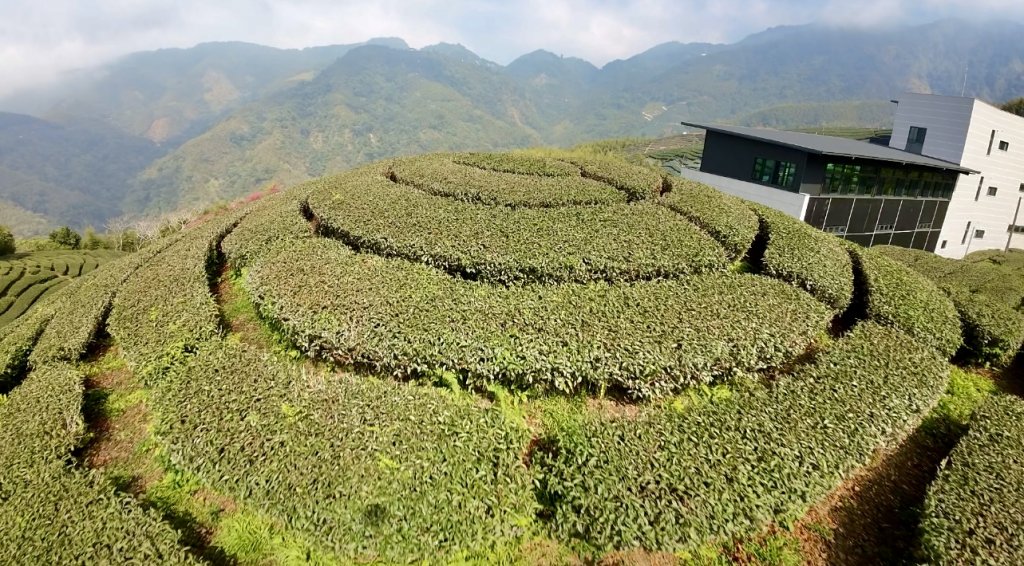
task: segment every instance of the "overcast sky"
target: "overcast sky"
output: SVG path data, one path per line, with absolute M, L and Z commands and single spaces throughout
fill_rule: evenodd
M 398 36 L 416 48 L 443 41 L 462 44 L 482 56 L 502 64 L 540 47 L 560 54 L 584 58 L 599 66 L 611 60 L 630 56 L 665 41 L 732 42 L 775 25 L 821 22 L 860 25 L 921 23 L 947 17 L 1024 21 L 1024 0 L 454 0 L 30 0 L 0 0 L 0 97 L 20 88 L 49 80 L 67 70 L 97 65 L 129 52 L 167 47 L 188 47 L 204 41 L 239 40 L 281 47 L 295 47 L 356 42 L 379 36 Z

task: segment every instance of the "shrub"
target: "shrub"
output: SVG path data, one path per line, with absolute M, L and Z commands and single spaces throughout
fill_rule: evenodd
M 580 177 L 580 168 L 567 162 L 552 158 L 512 152 L 514 153 L 457 153 L 452 156 L 452 161 L 456 163 L 490 171 L 545 177 Z
M 672 182 L 672 190 L 660 200 L 664 205 L 694 222 L 718 241 L 726 250 L 732 260 L 738 260 L 748 252 L 758 233 L 759 225 L 758 217 L 753 213 L 744 201 L 721 192 L 711 187 L 690 181 L 675 178 Z
M 931 281 L 894 260 L 869 249 L 860 248 L 853 250 L 864 276 L 867 289 L 866 304 L 868 317 L 882 324 L 902 330 L 919 342 L 934 348 L 946 358 L 951 357 L 962 344 L 960 321 L 955 307 L 940 289 Z
M 69 249 L 79 249 L 81 244 L 81 236 L 66 225 L 50 233 L 49 238 L 51 242 L 62 248 Z
M 194 563 L 178 543 L 178 534 L 152 512 L 143 510 L 132 499 L 115 494 L 112 487 L 97 476 L 67 466 L 66 462 L 84 431 L 80 408 L 83 394 L 83 376 L 71 366 L 59 364 L 36 369 L 0 406 L 0 504 L 0 562 L 46 564 L 83 563 Z
M 1024 254 L 993 251 L 977 252 L 960 261 L 943 258 L 923 251 L 884 246 L 871 249 L 876 253 L 895 259 L 936 283 L 950 297 L 961 319 L 964 346 L 958 354 L 966 362 L 1001 367 L 1011 363 L 1024 342 L 1024 314 L 1017 310 L 1024 290 L 1024 261 L 1019 261 L 1018 257 L 1024 258 Z
M 940 398 L 949 375 L 945 361 L 901 332 L 864 322 L 809 364 L 767 389 L 754 389 L 725 400 L 679 411 L 669 406 L 636 419 L 586 418 L 567 422 L 547 432 L 533 461 L 553 532 L 562 540 L 576 539 L 598 550 L 634 548 L 675 551 L 746 534 L 757 534 L 769 523 L 784 524 L 803 515 L 808 508 L 871 458 L 872 452 L 901 440 Z
M 27 370 L 29 354 L 54 313 L 51 308 L 38 308 L 29 315 L 21 318 L 13 323 L 3 327 L 3 336 L 0 340 L 0 394 L 4 394 L 14 388 Z
M 1011 363 L 1024 343 L 1024 315 L 1001 302 L 981 293 L 971 293 L 955 287 L 947 287 L 946 291 L 956 307 L 962 322 L 963 332 L 963 349 L 960 353 L 967 362 L 998 367 L 1005 367 Z
M 606 183 L 624 192 L 630 202 L 646 200 L 656 198 L 660 195 L 664 186 L 663 176 L 655 169 L 649 166 L 633 164 L 629 163 L 617 156 L 584 155 L 568 153 L 564 159 L 578 166 L 583 177 Z
M 579 177 L 578 170 L 575 177 L 542 175 L 527 175 L 510 172 L 485 171 L 473 166 L 460 164 L 458 158 L 453 162 L 452 156 L 443 153 L 419 157 L 396 160 L 389 165 L 389 177 L 396 182 L 413 187 L 433 195 L 446 197 L 469 203 L 518 207 L 544 207 L 626 203 L 626 194 L 607 184 Z M 487 162 L 492 167 L 497 167 L 495 156 Z M 519 159 L 507 154 L 504 159 L 514 161 Z M 516 169 L 511 163 L 504 169 Z
M 227 260 L 234 269 L 241 269 L 279 242 L 304 239 L 312 236 L 312 226 L 303 216 L 303 211 L 307 206 L 308 192 L 299 187 L 266 196 L 253 206 L 251 212 L 224 239 L 221 246 Z
M 165 249 L 133 273 L 115 296 L 109 322 L 110 331 L 122 346 L 125 356 L 138 372 L 146 374 L 171 361 L 196 345 L 218 335 L 220 331 L 220 313 L 210 292 L 211 268 L 218 259 L 218 243 L 246 211 L 219 218 L 169 240 Z
M 16 252 L 16 246 L 14 237 L 11 231 L 7 227 L 0 225 L 0 256 L 12 254 Z
M 168 372 L 152 396 L 159 419 L 158 433 L 175 459 L 218 491 L 261 510 L 345 563 L 454 562 L 468 554 L 485 563 L 490 548 L 522 538 L 532 520 L 535 505 L 530 477 L 521 459 L 530 437 L 524 425 L 508 421 L 499 409 L 479 407 L 474 401 L 434 387 L 409 386 L 349 375 L 312 374 L 236 344 L 214 341 L 199 346 L 195 354 Z
M 276 323 L 302 350 L 346 364 L 355 363 L 398 376 L 415 377 L 449 371 L 480 390 L 495 382 L 517 388 L 537 387 L 571 393 L 581 389 L 598 390 L 606 386 L 622 387 L 637 397 L 660 396 L 684 387 L 773 367 L 803 353 L 814 338 L 826 328 L 830 313 L 810 296 L 783 283 L 751 275 L 717 274 L 684 279 L 609 286 L 604 284 L 543 287 L 531 286 L 506 288 L 463 281 L 424 266 L 352 252 L 332 241 L 310 240 L 275 249 L 249 268 L 246 284 L 263 315 Z
M 308 204 L 320 223 L 321 231 L 358 250 L 416 261 L 468 278 L 498 283 L 624 281 L 669 278 L 710 271 L 724 271 L 729 265 L 723 248 L 692 224 L 663 207 L 650 204 L 514 209 L 473 205 L 423 194 L 390 182 L 379 167 L 374 166 L 312 184 Z
M 804 223 L 773 209 L 759 205 L 751 205 L 764 224 L 767 232 L 767 243 L 762 262 L 762 272 L 768 276 L 780 278 L 806 290 L 838 312 L 844 310 L 850 303 L 853 291 L 853 275 L 850 256 L 839 239 L 815 229 Z
M 929 490 L 925 502 L 921 526 L 923 551 L 927 561 L 936 564 L 1024 564 L 1024 532 L 1020 527 L 1024 514 L 1024 450 L 1024 402 L 1013 396 L 1001 395 L 993 397 L 974 413 L 969 430 L 949 456 Z

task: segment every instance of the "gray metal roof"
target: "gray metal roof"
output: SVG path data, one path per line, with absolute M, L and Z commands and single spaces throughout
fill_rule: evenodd
M 685 125 L 710 131 L 797 149 L 815 154 L 869 159 L 904 164 L 910 164 L 955 171 L 961 173 L 972 174 L 978 172 L 947 161 L 904 151 L 886 146 L 851 139 L 805 133 L 758 128 L 704 124 L 689 122 L 681 122 Z

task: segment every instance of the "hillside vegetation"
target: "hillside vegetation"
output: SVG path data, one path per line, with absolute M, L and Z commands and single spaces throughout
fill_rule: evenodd
M 771 210 L 608 156 L 536 151 L 527 153 L 447 153 L 384 161 L 301 185 L 224 213 L 78 279 L 6 328 L 0 347 L 0 531 L 0 561 L 289 564 L 412 563 L 572 563 L 579 560 L 692 559 L 723 548 L 756 547 L 771 532 L 789 527 L 882 452 L 896 446 L 940 405 L 950 383 L 948 361 L 964 340 L 958 308 L 931 280 L 876 251 L 860 249 Z M 974 479 L 949 468 L 929 509 L 928 548 L 972 563 L 998 556 L 942 518 L 979 504 L 958 487 Z M 985 424 L 964 438 L 972 456 L 1012 470 L 1013 456 L 995 457 Z M 999 491 L 1003 506 L 978 521 L 977 532 L 996 532 L 1014 514 L 1013 491 Z M 1008 556 L 1021 546 L 1019 534 L 1003 531 Z M 1004 417 L 998 408 L 984 413 L 981 423 Z
M 48 295 L 54 293 L 75 278 L 87 274 L 106 262 L 120 257 L 121 253 L 104 250 L 72 251 L 44 251 L 0 256 L 0 329 L 29 311 L 33 305 Z
M 538 145 L 570 146 L 592 139 L 627 136 L 656 138 L 679 133 L 682 119 L 790 128 L 822 125 L 888 127 L 892 112 L 890 100 L 903 91 L 961 94 L 965 66 L 971 69 L 965 93 L 997 104 L 1024 93 L 1020 25 L 945 21 L 907 28 L 876 29 L 813 25 L 774 28 L 729 45 L 667 43 L 600 68 L 582 60 L 539 50 L 503 66 L 486 60 L 459 45 L 442 44 L 412 50 L 398 38 L 290 51 L 240 43 L 218 43 L 132 54 L 99 69 L 86 69 L 59 84 L 0 103 L 1 109 L 37 115 L 0 114 L 0 221 L 15 225 L 21 238 L 65 223 L 79 230 L 123 214 L 155 213 L 231 200 L 275 184 L 288 185 L 385 158 L 435 151 L 499 150 Z

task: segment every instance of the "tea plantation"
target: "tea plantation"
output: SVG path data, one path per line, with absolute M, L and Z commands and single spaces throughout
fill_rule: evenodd
M 88 273 L 110 260 L 119 257 L 121 253 L 104 250 L 91 250 L 87 251 L 41 251 L 0 257 L 0 328 L 26 313 L 38 301 L 47 295 L 55 292 L 75 278 Z
M 949 361 L 1007 363 L 1024 340 L 1012 305 L 977 299 L 975 290 L 998 282 L 980 277 L 960 288 L 888 250 L 860 249 L 771 210 L 613 158 L 540 152 L 505 154 L 438 154 L 387 161 L 307 183 L 225 213 L 70 282 L 2 330 L 0 361 L 0 563 L 187 563 L 242 564 L 573 563 L 623 555 L 690 559 L 714 548 L 790 526 L 882 452 L 899 444 L 933 411 L 949 386 Z M 1005 526 L 1022 518 L 1020 402 L 1000 396 L 985 406 L 929 492 L 920 544 L 930 561 L 956 563 L 1020 560 L 1024 535 Z

